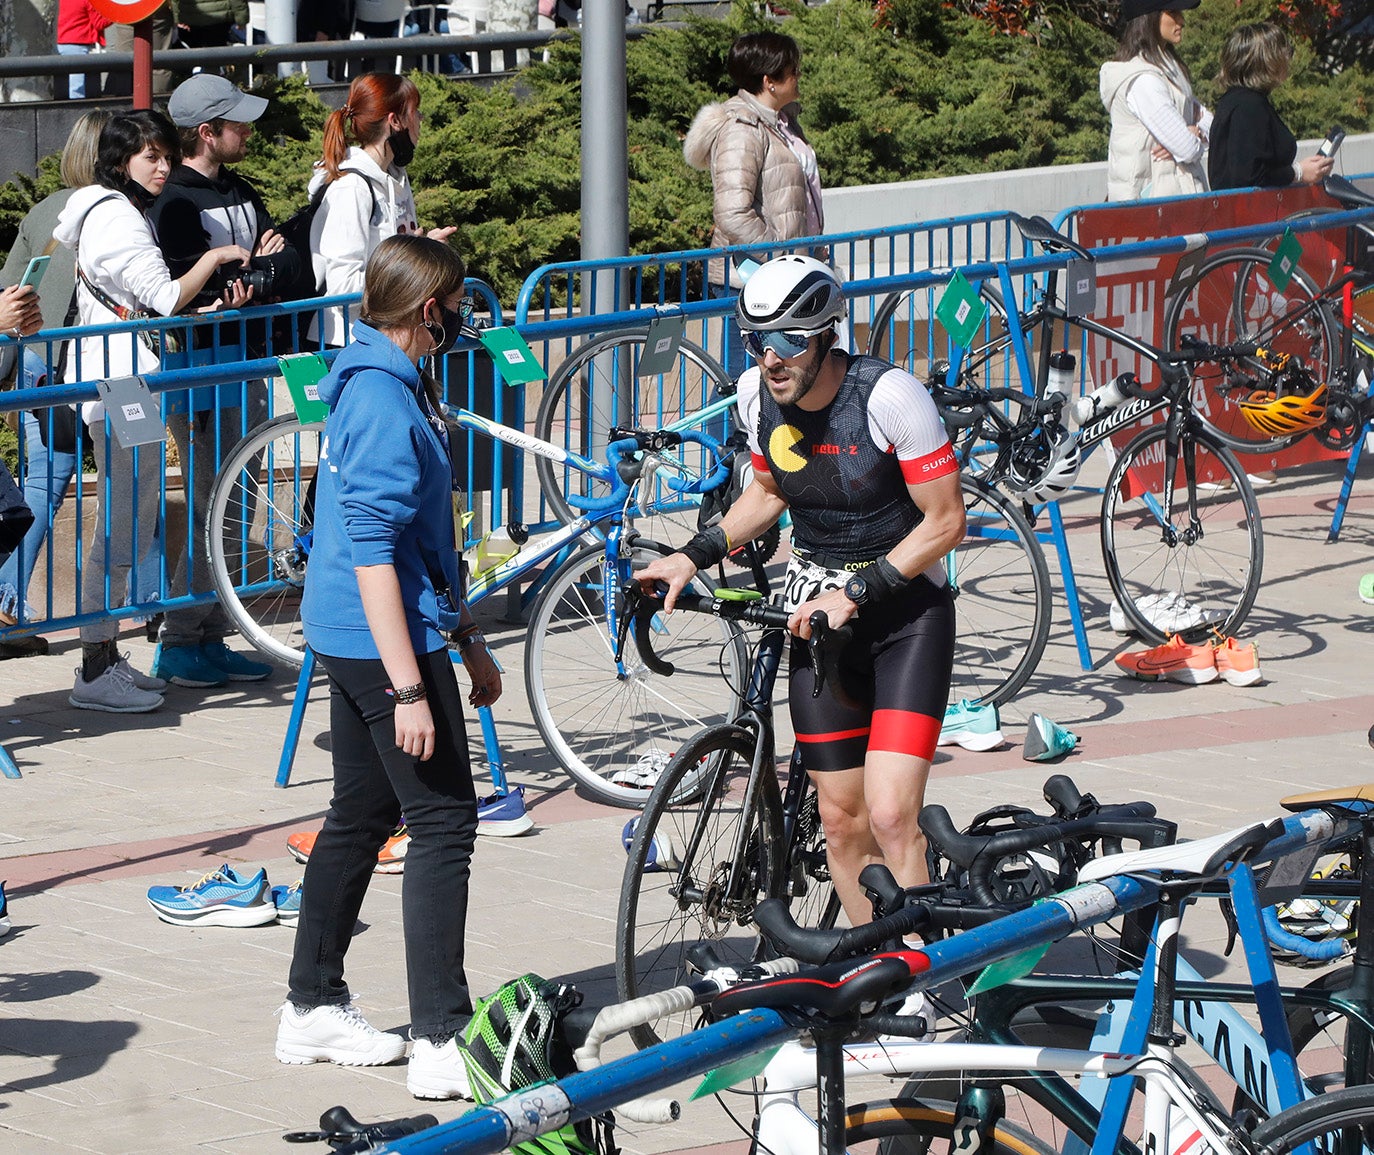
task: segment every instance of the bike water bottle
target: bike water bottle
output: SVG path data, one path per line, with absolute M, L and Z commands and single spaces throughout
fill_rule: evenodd
M 1058 395 L 1067 397 L 1076 391 L 1076 359 L 1074 355 L 1065 350 L 1050 354 L 1049 369 L 1045 389 L 1045 399 Z
M 1129 390 L 1136 384 L 1135 374 L 1127 372 L 1120 375 L 1107 384 L 1074 401 L 1069 412 L 1073 426 L 1081 427 L 1088 424 L 1119 406 L 1127 398 Z

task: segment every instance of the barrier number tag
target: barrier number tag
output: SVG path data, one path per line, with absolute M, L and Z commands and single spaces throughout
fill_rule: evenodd
M 782 1046 L 778 1045 L 770 1049 L 751 1055 L 747 1055 L 726 1065 L 709 1071 L 690 1097 L 691 1101 L 707 1096 L 751 1080 L 762 1074 L 764 1069 Z
M 677 359 L 685 331 L 685 317 L 656 317 L 651 323 L 645 335 L 638 363 L 634 368 L 636 376 L 642 378 L 670 373 Z
M 139 445 L 159 443 L 166 440 L 166 429 L 161 419 L 159 407 L 142 377 L 132 376 L 98 381 L 97 389 L 116 439 L 122 448 L 129 449 Z
M 1286 229 L 1268 267 L 1268 274 L 1276 289 L 1281 292 L 1286 288 L 1298 266 L 1303 252 L 1301 243 L 1290 229 Z
M 328 415 L 328 406 L 320 397 L 319 383 L 328 373 L 328 365 L 317 353 L 306 353 L 278 358 L 279 369 L 286 382 L 297 416 L 302 422 L 307 424 L 325 420 Z
M 987 307 L 960 271 L 955 271 L 936 308 L 937 320 L 957 344 L 968 348 L 986 319 Z
M 498 371 L 507 385 L 518 385 L 545 379 L 546 375 L 532 350 L 517 330 L 511 326 L 480 330 L 479 337 L 481 343 L 491 356 Z
M 1090 316 L 1096 309 L 1096 272 L 1094 262 L 1080 258 L 1070 261 L 1065 270 L 1066 287 L 1065 302 L 1066 308 L 1069 313 L 1076 316 Z

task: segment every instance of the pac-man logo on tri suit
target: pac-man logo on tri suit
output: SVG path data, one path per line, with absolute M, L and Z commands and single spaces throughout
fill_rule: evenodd
M 133 24 L 149 16 L 163 5 L 165 0 L 91 0 L 92 8 L 116 24 Z
M 774 467 L 788 473 L 797 473 L 808 465 L 808 458 L 802 454 L 797 452 L 796 447 L 803 441 L 803 434 L 794 426 L 787 424 L 781 424 L 770 435 L 768 449 L 770 458 Z

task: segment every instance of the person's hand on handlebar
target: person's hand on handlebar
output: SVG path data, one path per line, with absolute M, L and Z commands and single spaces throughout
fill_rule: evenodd
M 675 607 L 677 597 L 696 575 L 697 567 L 686 554 L 679 552 L 655 560 L 642 570 L 634 574 L 646 594 L 657 595 L 656 583 L 662 583 L 668 587 L 664 600 L 664 610 L 671 612 Z
M 827 591 L 799 606 L 790 617 L 788 623 L 788 631 L 804 640 L 809 640 L 811 634 L 810 617 L 817 611 L 825 612 L 831 630 L 839 629 L 853 618 L 858 610 L 858 606 L 845 595 L 844 590 Z

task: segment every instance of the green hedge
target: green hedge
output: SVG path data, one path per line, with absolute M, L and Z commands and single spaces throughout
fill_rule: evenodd
M 1099 160 L 1105 157 L 1107 118 L 1097 94 L 1098 67 L 1115 47 L 1109 35 L 1053 6 L 1033 37 L 1004 36 L 940 0 L 889 0 L 881 28 L 867 0 L 833 0 L 817 7 L 801 7 L 781 24 L 803 46 L 803 122 L 817 151 L 823 182 L 831 187 Z M 427 123 L 411 171 L 423 222 L 458 225 L 457 240 L 475 274 L 491 282 L 509 305 L 525 276 L 542 262 L 577 259 L 579 252 L 580 44 L 575 40 L 555 45 L 517 78 L 491 87 L 417 74 Z M 680 140 L 698 107 L 728 94 L 724 57 L 735 34 L 776 22 L 742 0 L 727 21 L 692 20 L 682 29 L 658 29 L 627 47 L 631 250 L 660 251 L 704 246 L 710 235 L 710 177 L 685 167 Z M 263 84 L 272 101 L 241 170 L 258 183 L 279 219 L 303 204 L 311 163 L 318 157 L 325 110 L 299 77 Z M 1370 130 L 1374 80 L 1361 68 L 1326 77 L 1303 46 L 1274 102 L 1298 136 L 1320 136 L 1334 120 L 1353 132 Z M 1218 51 L 1230 27 L 1275 12 L 1274 0 L 1207 0 L 1188 15 L 1184 46 L 1201 97 L 1213 102 Z M 46 161 L 37 178 L 0 186 L 0 249 L 7 248 L 19 219 L 34 199 L 57 187 L 56 166 Z

